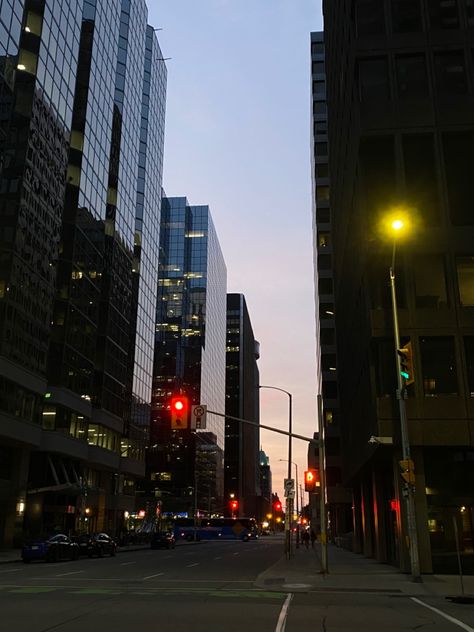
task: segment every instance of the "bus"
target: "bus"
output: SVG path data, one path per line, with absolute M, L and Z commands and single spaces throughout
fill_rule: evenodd
M 198 518 L 195 525 L 194 518 L 176 518 L 173 527 L 173 531 L 176 539 L 184 539 L 191 541 L 195 539 L 202 540 L 211 540 L 238 539 L 244 541 L 258 538 L 258 532 L 255 519 L 251 518 Z

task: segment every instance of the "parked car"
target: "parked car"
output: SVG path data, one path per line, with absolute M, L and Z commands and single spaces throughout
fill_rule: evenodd
M 79 559 L 79 545 L 64 534 L 57 534 L 47 538 L 38 538 L 23 546 L 22 551 L 22 555 L 23 562 L 28 563 L 34 560 L 43 560 L 47 562 L 53 562 L 66 559 L 71 560 Z
M 117 548 L 115 540 L 105 533 L 94 533 L 92 534 L 86 534 L 74 537 L 74 539 L 78 544 L 81 555 L 91 557 L 95 556 L 102 557 L 106 554 L 111 556 L 115 556 Z
M 175 537 L 173 533 L 169 531 L 160 531 L 154 533 L 152 537 L 151 544 L 151 549 L 164 548 L 170 549 L 175 547 Z

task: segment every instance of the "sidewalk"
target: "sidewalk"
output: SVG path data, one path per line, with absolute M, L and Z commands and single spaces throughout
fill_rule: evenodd
M 292 592 L 324 591 L 333 592 L 366 592 L 400 594 L 415 596 L 440 596 L 459 595 L 461 591 L 459 577 L 455 575 L 424 575 L 421 583 L 412 582 L 409 575 L 399 572 L 396 567 L 390 566 L 337 547 L 328 545 L 328 575 L 321 574 L 320 547 L 318 543 L 315 548 L 307 550 L 304 546 L 293 550 L 294 555 L 289 561 L 284 557 L 258 577 L 256 583 L 257 587 L 268 590 Z M 474 595 L 474 576 L 464 576 L 465 594 Z

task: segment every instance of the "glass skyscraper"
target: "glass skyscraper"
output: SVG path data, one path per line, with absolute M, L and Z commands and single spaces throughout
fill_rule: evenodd
M 13 481 L 7 492 L 0 491 L 0 543 L 11 544 L 24 528 L 31 533 L 59 525 L 65 530 L 84 528 L 118 530 L 124 510 L 134 510 L 134 480 L 144 473 L 144 446 L 147 439 L 151 394 L 161 192 L 166 80 L 166 68 L 153 28 L 147 24 L 147 9 L 144 0 L 35 0 L 0 0 L 0 249 L 0 479 Z
M 149 452 L 149 474 L 155 497 L 164 491 L 163 506 L 172 510 L 191 511 L 194 490 L 196 441 L 209 440 L 210 435 L 220 450 L 224 450 L 224 421 L 220 417 L 208 415 L 206 433 L 171 430 L 169 404 L 173 393 L 184 392 L 193 404 L 202 403 L 215 412 L 225 412 L 226 330 L 226 267 L 208 206 L 190 206 L 185 197 L 163 198 L 160 240 L 160 264 L 156 321 L 156 337 L 151 438 L 152 446 Z M 217 486 L 217 496 L 222 496 L 222 483 Z

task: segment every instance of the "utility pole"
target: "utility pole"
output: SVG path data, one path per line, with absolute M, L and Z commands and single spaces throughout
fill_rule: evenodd
M 318 415 L 319 437 L 319 460 L 320 482 L 320 514 L 321 532 L 320 536 L 321 540 L 321 572 L 324 574 L 328 573 L 328 557 L 326 521 L 326 486 L 325 463 L 325 447 L 324 418 L 322 398 L 320 393 L 317 397 L 318 403 Z

